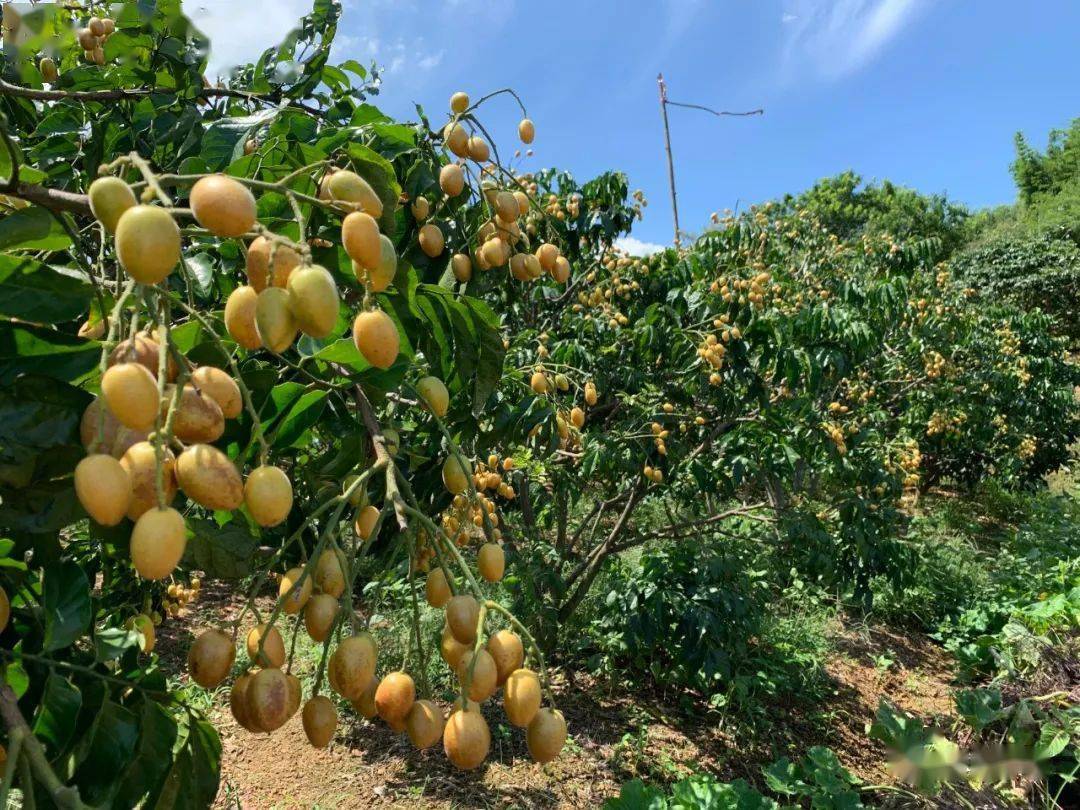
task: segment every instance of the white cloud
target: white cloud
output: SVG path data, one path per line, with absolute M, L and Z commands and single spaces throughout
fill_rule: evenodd
M 926 0 L 794 0 L 782 18 L 786 29 L 785 55 L 788 62 L 800 66 L 807 62 L 823 77 L 833 79 L 846 75 L 866 65 L 880 54 L 886 47 L 927 5 Z
M 614 244 L 616 248 L 620 249 L 634 256 L 648 256 L 666 249 L 665 245 L 643 241 L 631 236 L 628 236 L 617 239 Z
M 208 72 L 210 76 L 227 75 L 231 67 L 255 60 L 267 48 L 281 41 L 297 24 L 300 18 L 311 11 L 312 0 L 207 0 L 188 0 L 184 4 L 184 11 L 197 27 L 210 38 L 211 44 Z

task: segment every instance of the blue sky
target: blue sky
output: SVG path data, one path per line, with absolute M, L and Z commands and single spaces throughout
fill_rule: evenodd
M 869 179 L 887 179 L 928 192 L 941 192 L 974 207 L 1011 202 L 1015 192 L 1007 170 L 1017 129 L 1041 147 L 1049 130 L 1080 114 L 1080 2 L 1073 0 L 596 0 L 529 2 L 523 0 L 347 0 L 334 57 L 378 62 L 385 67 L 383 92 L 375 102 L 393 116 L 411 118 L 415 101 L 437 119 L 456 89 L 478 96 L 506 85 L 517 89 L 537 125 L 535 154 L 526 167 L 560 166 L 584 179 L 608 168 L 622 169 L 649 200 L 646 216 L 632 234 L 641 243 L 669 244 L 673 233 L 655 75 L 663 70 L 671 99 L 731 110 L 766 108 L 761 118 L 721 119 L 691 110 L 670 109 L 681 219 L 684 230 L 701 230 L 710 213 L 804 189 L 818 179 L 851 168 Z M 311 6 L 308 0 L 189 0 L 185 7 L 217 44 L 211 58 L 215 67 L 250 58 L 269 40 L 278 38 Z M 508 148 L 515 138 L 516 106 L 504 96 L 481 113 L 494 136 Z

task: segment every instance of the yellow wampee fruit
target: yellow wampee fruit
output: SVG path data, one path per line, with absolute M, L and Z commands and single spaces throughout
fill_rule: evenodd
M 124 362 L 108 368 L 102 378 L 102 395 L 109 409 L 119 422 L 125 426 L 135 430 L 150 430 L 155 424 L 159 410 L 157 384 L 153 376 L 142 364 L 130 362 Z
M 419 243 L 422 250 L 428 257 L 433 258 L 438 256 L 443 252 L 445 245 L 445 240 L 441 229 L 435 223 L 428 223 L 421 227 L 419 234 Z
M 285 287 L 291 274 L 300 265 L 301 256 L 289 246 L 279 243 L 275 245 L 264 236 L 259 236 L 251 242 L 247 249 L 246 272 L 251 287 L 258 293 L 268 286 Z
M 452 713 L 446 723 L 443 734 L 444 751 L 453 765 L 462 770 L 471 770 L 481 765 L 490 750 L 490 732 L 486 722 L 478 710 L 469 709 L 463 710 L 458 709 Z
M 173 420 L 173 432 L 177 438 L 186 443 L 208 443 L 216 441 L 224 432 L 224 415 L 218 403 L 208 394 L 203 394 L 191 384 L 184 384 Z M 173 393 L 173 386 L 168 386 L 162 406 L 162 420 L 164 421 Z
M 138 334 L 133 338 L 123 339 L 110 352 L 107 359 L 107 368 L 123 362 L 136 362 L 142 365 L 156 378 L 158 374 L 160 362 L 160 344 L 147 334 Z M 178 371 L 177 365 L 172 358 L 168 356 L 166 366 L 166 379 L 171 382 L 176 378 Z
M 521 639 L 516 633 L 506 629 L 502 629 L 491 635 L 486 646 L 495 663 L 497 672 L 497 684 L 502 685 L 509 678 L 510 674 L 522 666 L 524 659 L 524 651 Z
M 436 377 L 428 375 L 422 378 L 416 383 L 416 389 L 421 399 L 430 411 L 440 418 L 446 415 L 449 403 L 449 393 L 444 383 Z
M 299 678 L 295 675 L 290 673 L 285 673 L 289 691 L 289 698 L 288 717 L 291 718 L 300 708 L 302 700 L 302 684 Z
M 508 245 L 497 237 L 493 237 L 485 241 L 482 246 L 480 251 L 488 267 L 500 267 L 508 261 L 510 255 L 510 251 Z
M 369 285 L 372 292 L 382 292 L 392 283 L 396 274 L 398 258 L 392 241 L 386 235 L 380 235 L 380 262 L 374 269 L 365 268 L 355 261 L 352 262 L 353 270 L 358 281 Z
M 256 325 L 256 317 L 258 293 L 252 286 L 243 285 L 237 288 L 230 294 L 226 302 L 224 317 L 226 327 L 231 337 L 242 347 L 249 350 L 259 349 L 262 344 Z
M 378 309 L 360 312 L 354 321 L 353 328 L 353 338 L 358 350 L 371 365 L 384 370 L 392 366 L 398 355 L 400 344 L 397 328 L 394 322 L 385 312 Z
M 452 494 L 459 494 L 467 490 L 472 474 L 472 465 L 468 460 L 451 454 L 444 462 L 442 469 L 442 479 L 447 490 Z
M 472 279 L 472 263 L 468 255 L 463 253 L 458 253 L 453 255 L 451 262 L 451 266 L 456 280 L 461 283 L 466 283 Z
M 567 732 L 566 722 L 561 712 L 547 707 L 538 711 L 527 727 L 526 736 L 527 747 L 534 760 L 540 763 L 545 763 L 549 762 L 557 757 L 565 743 Z
M 41 59 L 39 63 L 39 70 L 44 81 L 51 84 L 56 82 L 59 76 L 57 67 L 55 61 L 51 58 L 46 56 Z
M 533 142 L 535 135 L 535 125 L 530 119 L 526 118 L 520 121 L 518 127 L 518 133 L 521 141 L 525 144 L 530 144 Z
M 458 91 L 451 96 L 450 103 L 450 108 L 453 113 L 459 115 L 465 112 L 469 105 L 470 98 L 465 92 Z
M 463 687 L 469 679 L 468 698 L 481 703 L 490 697 L 496 689 L 497 673 L 495 662 L 485 648 L 477 651 L 468 650 L 457 665 L 456 672 L 459 684 Z
M 471 645 L 466 644 L 459 641 L 455 638 L 448 626 L 444 626 L 441 636 L 440 647 L 440 655 L 450 668 L 455 671 L 462 657 L 472 649 Z
M 451 152 L 458 157 L 465 157 L 468 153 L 468 143 L 469 137 L 465 127 L 458 122 L 450 122 L 444 127 L 443 132 L 444 143 Z
M 553 280 L 560 284 L 565 284 L 570 276 L 571 270 L 570 265 L 567 259 L 561 255 L 556 258 L 553 270 L 551 272 L 551 276 Z
M 380 513 L 378 508 L 372 505 L 368 505 L 361 509 L 354 523 L 354 529 L 358 538 L 365 541 L 369 539 L 377 521 Z
M 247 701 L 254 723 L 264 732 L 271 732 L 281 727 L 290 717 L 291 701 L 289 682 L 284 673 L 277 667 L 268 667 L 257 672 L 253 677 L 247 691 Z
M 440 171 L 439 180 L 440 187 L 445 194 L 450 197 L 456 197 L 463 191 L 465 180 L 462 167 L 454 163 L 450 163 L 443 166 Z
M 570 418 L 571 416 L 571 422 L 576 428 L 580 428 L 584 426 L 586 419 L 585 412 L 579 407 L 575 406 L 571 411 Z
M 188 651 L 188 668 L 191 679 L 206 689 L 215 689 L 228 675 L 235 659 L 235 647 L 231 638 L 220 630 L 212 629 L 205 631 L 195 639 Z
M 243 502 L 244 494 L 243 482 L 235 466 L 224 453 L 212 446 L 205 444 L 194 444 L 185 449 L 177 459 L 176 468 L 178 483 L 188 497 L 205 508 L 215 510 L 235 510 Z
M 255 323 L 261 344 L 272 352 L 280 354 L 289 348 L 295 340 L 298 328 L 290 303 L 290 296 L 286 290 L 275 287 L 268 287 L 258 294 L 255 311 Z
M 520 727 L 527 727 L 532 722 L 540 708 L 542 697 L 541 685 L 537 674 L 531 670 L 519 668 L 512 672 L 505 681 L 503 702 L 508 720 L 514 725 Z
M 354 489 L 348 499 L 351 506 L 358 507 L 367 504 L 367 495 L 365 486 L 361 485 Z M 342 494 L 348 492 L 360 476 L 357 474 L 351 474 L 346 476 L 342 483 Z
M 335 549 L 325 549 L 320 555 L 316 563 L 314 574 L 314 584 L 321 591 L 332 596 L 336 599 L 341 596 L 345 588 L 344 561 Z
M 120 424 L 116 418 L 107 407 L 102 397 L 98 396 L 87 406 L 80 420 L 80 440 L 86 452 L 109 452 L 115 456 L 114 446 L 120 430 L 129 430 Z M 102 424 L 100 441 L 98 437 L 99 420 Z M 103 419 L 100 411 L 104 408 Z
M 531 278 L 526 262 L 526 254 L 516 253 L 510 259 L 510 269 L 512 277 L 519 281 L 529 281 Z
M 389 723 L 399 723 L 405 720 L 415 701 L 415 685 L 413 679 L 407 673 L 398 671 L 389 673 L 380 681 L 375 693 L 375 704 L 380 718 Z
M 321 266 L 313 265 L 296 270 L 290 277 L 287 286 L 291 311 L 300 330 L 318 340 L 327 337 L 332 333 L 337 322 L 340 305 L 340 299 L 336 283 L 328 270 Z
M 532 374 L 530 381 L 530 386 L 534 392 L 541 395 L 547 393 L 549 389 L 549 383 L 545 374 L 541 371 L 537 371 Z
M 350 701 L 352 707 L 367 719 L 371 720 L 378 716 L 378 712 L 375 703 L 375 694 L 379 683 L 379 679 L 373 676 L 363 691 L 359 698 Z
M 116 226 L 115 245 L 118 259 L 121 265 L 132 278 L 143 284 L 156 284 L 168 276 L 179 262 L 181 250 L 181 233 L 171 214 L 162 207 L 146 205 L 137 205 L 124 211 L 120 216 Z
M 293 489 L 287 475 L 280 468 L 270 465 L 262 465 L 251 472 L 244 484 L 244 501 L 252 517 L 260 526 L 267 527 L 275 526 L 285 520 L 291 510 L 293 501 Z
M 86 457 L 79 462 L 74 471 L 74 485 L 77 496 L 82 506 L 95 521 L 104 526 L 113 526 L 119 524 L 126 514 L 132 497 L 131 481 L 128 473 L 121 463 L 110 455 L 94 454 Z
M 302 722 L 305 733 L 313 746 L 317 748 L 325 748 L 333 738 L 338 720 L 336 708 L 331 700 L 324 696 L 318 695 L 308 700 L 303 709 Z
M 364 632 L 344 639 L 330 657 L 328 664 L 328 673 L 332 673 L 332 684 L 342 697 L 348 700 L 358 700 L 374 676 L 377 654 L 377 647 L 373 638 L 369 633 Z
M 147 615 L 143 613 L 130 618 L 125 624 L 126 629 L 135 631 L 143 636 L 139 643 L 140 650 L 144 653 L 148 653 L 152 652 L 156 644 L 156 632 L 152 619 Z
M 426 220 L 430 213 L 430 203 L 425 197 L 419 196 L 411 203 L 410 210 L 415 220 L 419 222 Z
M 406 731 L 411 742 L 418 749 L 428 748 L 437 743 L 442 736 L 444 725 L 444 719 L 442 709 L 432 701 L 424 699 L 415 701 L 406 718 Z
M 245 648 L 249 659 L 253 665 L 267 667 L 279 667 L 283 665 L 285 660 L 285 649 L 284 642 L 280 633 L 275 627 L 262 623 L 252 628 L 248 633 L 245 640 Z M 259 644 L 264 634 L 266 638 L 260 654 L 259 650 Z
M 363 178 L 354 172 L 347 170 L 340 170 L 327 175 L 322 182 L 322 187 L 329 198 L 334 200 L 351 203 L 358 205 L 361 211 L 377 219 L 383 214 L 383 203 L 369 183 Z
M 312 596 L 308 601 L 304 609 L 304 617 L 305 627 L 311 639 L 316 642 L 326 641 L 338 612 L 338 603 L 337 598 L 325 593 Z
M 456 640 L 464 644 L 471 644 L 476 640 L 477 626 L 479 619 L 480 606 L 473 596 L 466 594 L 460 594 L 451 598 L 445 608 L 447 626 Z
M 554 270 L 556 261 L 559 255 L 558 247 L 550 243 L 543 243 L 535 252 L 535 254 L 545 272 L 551 272 Z
M 300 567 L 294 567 L 284 573 L 279 584 L 279 598 L 282 602 L 282 609 L 284 613 L 291 615 L 298 613 L 303 609 L 312 593 L 312 578 L 304 575 L 304 569 Z M 302 577 L 303 582 L 298 586 Z
M 192 384 L 201 392 L 215 401 L 226 419 L 236 418 L 241 413 L 243 406 L 242 396 L 239 387 L 234 379 L 224 370 L 211 366 L 201 366 L 192 371 L 190 379 Z
M 432 607 L 441 608 L 450 600 L 451 593 L 445 572 L 441 566 L 433 569 L 428 573 L 425 585 L 426 600 Z
M 596 404 L 598 397 L 597 391 L 594 384 L 591 382 L 587 382 L 584 389 L 584 397 L 587 405 L 592 406 Z
M 168 576 L 178 565 L 186 546 L 186 529 L 183 517 L 174 509 L 167 507 L 163 509 L 155 507 L 147 511 L 137 520 L 131 533 L 130 544 L 131 559 L 137 572 L 145 579 L 158 580 Z
M 157 505 L 157 486 L 156 453 L 154 445 L 148 441 L 141 441 L 131 445 L 120 459 L 120 463 L 127 473 L 130 486 L 131 494 L 126 514 L 129 519 L 135 521 L 153 507 Z M 163 461 L 163 474 L 166 505 L 171 504 L 175 498 L 178 486 L 175 475 L 175 457 L 168 448 L 164 448 Z
M 119 219 L 124 212 L 138 204 L 136 198 L 129 185 L 120 178 L 112 176 L 96 178 L 90 185 L 87 192 L 92 213 L 108 233 L 115 233 Z
M 494 206 L 497 214 L 503 221 L 512 222 L 520 215 L 520 209 L 517 199 L 512 192 L 506 191 L 500 191 L 496 196 Z
M 344 218 L 341 229 L 342 243 L 348 255 L 355 261 L 365 268 L 377 267 L 381 258 L 381 249 L 379 229 L 377 221 L 369 214 L 362 212 L 354 212 L 349 214 Z
M 195 183 L 190 192 L 189 203 L 194 217 L 199 224 L 217 236 L 226 237 L 238 237 L 247 233 L 254 226 L 257 216 L 256 201 L 250 190 L 235 179 L 221 174 L 214 174 L 202 178 Z
M 484 579 L 490 582 L 495 582 L 502 579 L 505 568 L 505 557 L 502 547 L 495 543 L 488 542 L 482 545 L 478 552 L 477 563 L 479 572 Z
M 263 730 L 255 723 L 248 701 L 249 690 L 254 677 L 254 673 L 244 673 L 236 679 L 230 692 L 230 709 L 238 724 L 250 732 L 257 732 Z
M 88 22 L 87 27 L 90 33 L 99 38 L 105 35 L 105 27 L 101 18 L 95 17 L 91 17 Z
M 488 161 L 490 157 L 490 150 L 487 142 L 478 136 L 473 136 L 468 139 L 467 152 L 469 158 L 479 163 Z

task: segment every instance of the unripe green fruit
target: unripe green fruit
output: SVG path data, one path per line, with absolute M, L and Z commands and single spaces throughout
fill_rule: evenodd
M 136 206 L 137 201 L 133 192 L 128 184 L 118 177 L 106 176 L 97 179 L 92 182 L 88 190 L 88 196 L 92 213 L 109 233 L 115 233 L 121 215 L 127 210 Z

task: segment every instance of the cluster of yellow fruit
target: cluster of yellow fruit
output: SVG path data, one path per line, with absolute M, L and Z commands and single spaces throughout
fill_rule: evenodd
M 670 431 L 664 427 L 660 422 L 653 422 L 650 426 L 655 448 L 660 455 L 667 455 L 667 450 L 665 441 L 670 435 Z
M 736 278 L 727 279 L 722 277 L 713 281 L 710 286 L 710 291 L 715 294 L 720 294 L 726 303 L 751 304 L 757 309 L 763 309 L 766 303 L 766 298 L 772 291 L 771 274 L 762 268 L 758 273 L 751 278 L 746 279 Z M 765 267 L 759 263 L 758 267 Z
M 163 606 L 167 616 L 176 617 L 192 602 L 198 598 L 201 588 L 201 582 L 199 578 L 192 578 L 189 588 L 177 583 L 170 583 L 166 592 L 166 596 L 163 600 Z
M 924 356 L 924 371 L 928 379 L 934 380 L 942 376 L 945 371 L 946 365 L 946 360 L 941 354 L 935 351 L 928 351 Z
M 913 439 L 906 439 L 897 450 L 895 467 L 891 460 L 886 461 L 886 469 L 893 473 L 897 466 L 903 475 L 902 484 L 905 489 L 913 489 L 918 487 L 921 479 L 919 471 L 922 461 L 922 456 L 917 442 Z
M 115 32 L 115 22 L 109 18 L 90 17 L 86 27 L 78 30 L 76 35 L 78 42 L 84 53 L 84 57 L 88 62 L 92 62 L 98 65 L 102 65 L 106 62 L 103 47 L 105 41 Z M 56 79 L 46 79 L 51 82 Z M 45 71 L 41 70 L 44 78 Z
M 736 326 L 730 324 L 731 319 L 729 314 L 725 313 L 713 320 L 713 327 L 718 331 L 706 335 L 697 348 L 697 355 L 708 365 L 702 370 L 709 375 L 709 384 L 714 385 L 720 385 L 722 381 L 721 371 L 727 355 L 727 345 L 733 340 L 740 340 L 742 336 L 741 330 Z
M 463 493 L 455 495 L 451 503 L 443 512 L 440 518 L 440 524 L 446 536 L 452 538 L 458 547 L 464 547 L 477 538 L 485 538 L 484 526 L 486 517 L 488 525 L 492 527 L 491 539 L 497 542 L 501 540 L 502 534 L 498 526 L 500 521 L 493 501 L 480 491 L 481 487 L 476 483 L 478 494 L 474 499 Z M 474 480 L 485 478 L 493 474 L 485 471 L 481 471 L 474 475 Z
M 967 414 L 960 410 L 951 414 L 943 411 L 934 411 L 926 423 L 927 436 L 946 435 L 960 436 L 961 429 L 968 419 Z
M 841 456 L 846 455 L 848 450 L 844 426 L 833 422 L 823 422 L 821 428 L 833 443 Z M 849 427 L 850 432 L 857 430 L 856 426 L 853 425 Z

